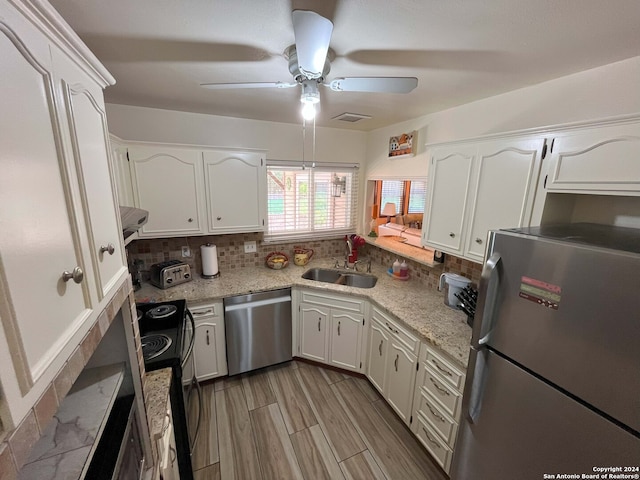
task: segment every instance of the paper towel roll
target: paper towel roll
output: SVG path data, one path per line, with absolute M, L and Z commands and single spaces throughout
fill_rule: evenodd
M 219 272 L 217 256 L 217 249 L 215 245 L 210 244 L 206 244 L 201 246 L 202 267 L 202 275 L 206 277 L 217 275 Z

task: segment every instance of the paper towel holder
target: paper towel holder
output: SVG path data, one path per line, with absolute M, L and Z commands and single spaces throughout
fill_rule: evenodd
M 205 275 L 203 271 L 201 274 L 201 277 L 205 279 L 213 279 L 218 278 L 220 277 L 220 273 L 219 266 L 218 267 L 218 272 L 212 275 Z M 213 245 L 211 243 L 207 243 L 205 246 L 209 247 Z M 202 269 L 204 272 L 204 265 Z

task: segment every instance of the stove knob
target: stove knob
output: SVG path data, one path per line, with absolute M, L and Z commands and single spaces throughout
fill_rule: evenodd
M 169 278 L 165 281 L 168 283 L 172 283 L 173 281 L 173 279 L 171 278 Z

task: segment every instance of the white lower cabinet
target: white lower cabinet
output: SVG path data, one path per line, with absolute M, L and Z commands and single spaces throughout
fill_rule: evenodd
M 228 371 L 227 367 L 225 333 L 223 306 L 222 302 L 217 302 L 198 306 L 190 307 L 195 323 L 195 336 L 193 352 L 193 362 L 188 362 L 183 375 L 183 381 L 187 384 L 192 378 L 195 370 L 195 377 L 199 382 L 226 375 Z
M 405 423 L 409 425 L 411 416 L 419 342 L 417 338 L 400 326 L 399 322 L 386 313 L 374 306 L 369 336 L 369 346 L 367 358 L 367 376 L 373 384 Z
M 422 344 L 420 350 L 420 357 L 413 401 L 413 408 L 411 429 L 416 436 L 445 471 L 449 472 L 461 411 L 462 397 L 465 375 L 463 371 L 446 358 L 445 354 L 430 345 Z
M 301 291 L 299 311 L 299 342 L 298 355 L 304 358 L 331 365 L 351 371 L 360 372 L 362 368 L 361 350 L 364 322 L 365 301 L 336 295 L 329 295 L 308 291 Z
M 158 439 L 157 448 L 159 460 L 158 465 L 158 469 L 154 474 L 154 480 L 162 479 L 163 480 L 179 480 L 180 478 L 178 467 L 176 446 L 173 425 L 173 421 L 170 400 L 167 400 L 167 411 L 164 424 L 162 437 Z

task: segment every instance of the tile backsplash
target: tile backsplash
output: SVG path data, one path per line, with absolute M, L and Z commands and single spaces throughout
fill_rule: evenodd
M 148 270 L 152 264 L 169 260 L 181 260 L 190 265 L 192 272 L 198 275 L 202 273 L 202 263 L 200 246 L 209 243 L 216 245 L 220 272 L 251 266 L 260 266 L 264 264 L 266 256 L 271 252 L 278 251 L 285 253 L 292 262 L 293 251 L 296 246 L 314 250 L 316 258 L 344 258 L 345 248 L 344 240 L 334 239 L 307 241 L 298 241 L 287 243 L 262 243 L 262 233 L 241 234 L 153 239 L 143 239 L 134 241 L 127 247 L 129 262 L 136 260 L 142 261 L 143 278 L 148 278 Z M 476 286 L 479 282 L 482 265 L 455 257 L 446 254 L 444 264 L 432 268 L 406 258 L 411 276 L 432 288 L 437 288 L 439 278 L 442 272 L 456 273 L 471 279 Z M 368 244 L 361 248 L 361 256 L 370 257 L 374 264 L 390 266 L 396 258 L 402 257 Z M 256 253 L 244 253 L 244 245 L 245 241 L 256 241 L 257 249 Z M 191 251 L 191 257 L 182 257 L 182 246 L 188 246 Z

